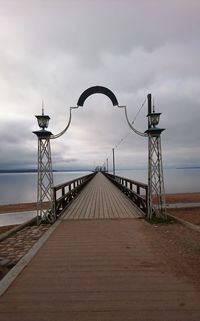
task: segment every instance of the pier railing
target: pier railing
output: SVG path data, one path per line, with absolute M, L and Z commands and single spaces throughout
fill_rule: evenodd
M 104 172 L 104 175 L 109 179 L 125 194 L 136 204 L 145 215 L 147 215 L 148 211 L 148 201 L 147 203 L 148 197 L 148 185 L 143 183 L 126 178 L 114 175 Z
M 94 177 L 96 173 L 93 173 L 88 175 L 66 182 L 53 187 L 53 211 L 56 218 L 61 215 L 67 206 L 77 195 L 84 186 Z

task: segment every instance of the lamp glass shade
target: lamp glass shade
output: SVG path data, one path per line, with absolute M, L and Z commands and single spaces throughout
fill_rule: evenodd
M 150 125 L 154 127 L 158 125 L 159 123 L 161 113 L 152 113 L 148 115 L 149 119 Z
M 36 116 L 38 123 L 39 127 L 45 129 L 43 128 L 47 128 L 49 123 L 50 117 L 46 115 L 40 115 Z

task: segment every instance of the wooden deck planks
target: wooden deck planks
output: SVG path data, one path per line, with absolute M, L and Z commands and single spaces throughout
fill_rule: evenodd
M 96 219 L 131 218 L 136 218 L 140 217 L 140 213 L 131 201 L 114 185 L 101 173 L 98 173 L 88 184 L 72 203 L 66 210 L 64 215 L 64 219 Z
M 74 321 L 187 321 L 200 321 L 199 291 L 192 285 L 166 268 L 166 262 L 156 255 L 159 250 L 159 244 L 152 249 L 148 238 L 144 233 L 144 221 L 131 219 L 106 220 L 63 220 L 29 264 L 0 299 L 0 321 L 63 321 L 67 320 Z

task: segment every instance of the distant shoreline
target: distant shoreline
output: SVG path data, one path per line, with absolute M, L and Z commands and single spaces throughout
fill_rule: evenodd
M 0 170 L 0 174 L 9 173 L 13 174 L 18 173 L 37 173 L 37 169 L 33 169 L 29 170 Z M 80 170 L 53 170 L 53 172 L 92 172 L 92 170 L 88 169 L 82 169 L 84 170 L 78 169 Z
M 9 173 L 37 173 L 37 169 L 20 169 L 22 170 L 15 169 L 11 170 L 5 169 L 0 169 L 0 174 Z M 87 172 L 91 172 L 94 170 L 90 169 L 54 169 L 53 172 Z M 164 170 L 173 170 L 180 169 L 184 170 L 191 169 L 200 169 L 200 166 L 182 167 L 178 167 L 174 166 L 176 167 L 165 167 Z M 146 168 L 138 168 L 126 169 L 122 168 L 124 169 L 117 169 L 117 171 L 124 171 L 141 170 L 146 170 Z M 113 172 L 111 171 L 110 171 L 108 172 Z

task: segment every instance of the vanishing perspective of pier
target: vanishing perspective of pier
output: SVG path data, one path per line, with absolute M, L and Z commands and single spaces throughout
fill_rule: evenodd
M 166 264 L 155 255 L 159 250 L 159 244 L 152 249 L 145 234 L 145 228 L 142 211 L 102 173 L 98 173 L 92 177 L 81 191 L 67 207 L 59 218 L 31 250 L 1 282 L 0 317 L 2 321 L 45 320 L 114 320 L 154 320 L 180 320 L 185 321 L 198 319 L 200 311 L 199 302 L 199 292 L 191 283 L 174 275 L 166 268 Z
M 200 291 L 192 282 L 173 273 L 164 258 L 158 255 L 160 247 L 159 241 L 152 245 L 148 233 L 148 226 L 152 219 L 162 221 L 167 219 L 164 200 L 164 185 L 162 169 L 161 141 L 160 137 L 163 130 L 157 127 L 159 120 L 160 113 L 151 110 L 151 94 L 148 95 L 148 130 L 144 133 L 139 133 L 127 118 L 126 106 L 120 106 L 115 96 L 109 89 L 99 86 L 88 88 L 80 97 L 76 107 L 71 107 L 69 123 L 61 133 L 54 135 L 47 129 L 49 116 L 43 114 L 36 116 L 41 130 L 34 132 L 38 139 L 38 176 L 37 223 L 45 222 L 52 223 L 50 227 L 31 249 L 8 273 L 0 282 L 0 321 L 48 321 L 52 320 L 89 321 L 126 321 L 130 320 L 145 321 L 198 321 L 200 316 Z M 54 186 L 51 159 L 50 139 L 55 139 L 63 135 L 70 125 L 73 108 L 79 108 L 91 94 L 102 93 L 109 97 L 113 105 L 123 109 L 128 123 L 134 132 L 148 139 L 148 184 L 111 174 L 107 170 L 93 172 L 88 175 Z

